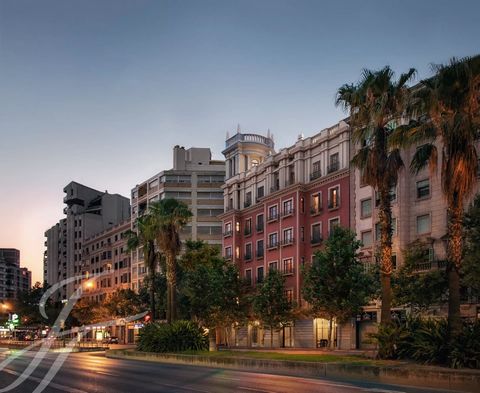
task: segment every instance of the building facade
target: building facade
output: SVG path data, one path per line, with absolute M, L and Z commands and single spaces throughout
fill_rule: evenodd
M 166 198 L 174 198 L 186 203 L 193 215 L 187 226 L 182 230 L 181 239 L 203 240 L 211 244 L 220 246 L 222 242 L 222 227 L 221 220 L 216 217 L 223 212 L 223 192 L 221 188 L 225 177 L 225 161 L 212 160 L 210 148 L 193 148 L 187 149 L 176 145 L 173 150 L 173 168 L 161 172 L 137 185 L 133 188 L 131 197 L 132 205 L 132 229 L 135 230 L 135 220 L 147 211 L 151 203 Z M 142 254 L 139 250 L 132 254 L 132 289 L 138 291 L 147 273 Z
M 75 182 L 71 182 L 64 189 L 65 194 L 64 201 L 66 205 L 64 212 L 66 217 L 45 232 L 46 240 L 45 244 L 47 248 L 44 257 L 44 279 L 50 285 L 55 284 L 65 279 L 81 275 L 82 270 L 83 246 L 86 239 L 129 218 L 130 214 L 130 206 L 128 198 L 115 194 L 110 194 L 106 191 L 102 192 Z M 62 288 L 53 296 L 57 300 L 65 300 L 82 284 L 79 277 Z
M 313 254 L 319 249 L 332 228 L 337 225 L 350 227 L 350 132 L 347 123 L 341 122 L 309 138 L 299 137 L 294 145 L 275 153 L 273 149 L 273 140 L 268 136 L 238 133 L 226 141 L 227 178 L 224 187 L 225 213 L 221 215 L 223 226 L 223 255 L 236 263 L 242 276 L 254 287 L 261 282 L 270 269 L 280 270 L 286 278 L 286 296 L 301 307 L 305 305 L 301 294 L 302 278 L 300 273 L 302 264 L 311 262 Z M 307 319 L 294 321 L 274 335 L 274 346 L 314 347 L 325 340 L 327 333 L 327 321 L 320 319 Z M 236 345 L 255 346 L 270 345 L 269 332 L 260 332 L 258 326 L 251 324 L 247 329 L 239 330 L 235 339 Z M 350 335 L 344 339 L 344 347 L 350 347 Z
M 31 280 L 31 272 L 26 268 L 20 267 L 20 252 L 18 249 L 8 248 L 0 248 L 0 301 L 3 301 L 12 299 L 16 299 L 19 292 L 31 290 L 30 289 L 32 285 Z

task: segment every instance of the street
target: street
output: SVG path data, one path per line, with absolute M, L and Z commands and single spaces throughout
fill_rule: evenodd
M 192 366 L 159 364 L 140 361 L 120 360 L 106 358 L 102 352 L 74 353 L 70 354 L 59 372 L 43 391 L 51 393 L 65 392 L 74 393 L 111 392 L 119 393 L 148 392 L 199 392 L 203 393 L 218 392 L 272 393 L 276 392 L 289 393 L 311 392 L 320 393 L 358 392 L 371 393 L 446 393 L 450 391 L 445 390 L 404 387 L 366 383 L 333 381 L 322 379 L 310 379 L 241 371 L 234 371 Z M 24 393 L 35 391 L 59 353 L 48 353 L 37 369 L 19 386 L 11 390 L 2 390 L 16 379 L 30 362 L 35 354 L 32 352 L 13 361 L 0 374 L 0 392 L 6 391 Z M 4 360 L 8 352 L 0 352 L 0 361 Z

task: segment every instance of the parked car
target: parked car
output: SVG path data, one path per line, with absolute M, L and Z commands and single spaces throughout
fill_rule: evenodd
M 112 336 L 103 340 L 103 343 L 110 344 L 118 344 L 119 342 L 119 341 L 118 337 L 114 336 Z

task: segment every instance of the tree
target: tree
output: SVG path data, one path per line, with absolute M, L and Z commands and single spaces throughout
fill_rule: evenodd
M 336 99 L 336 104 L 341 106 L 350 113 L 349 121 L 352 128 L 352 141 L 361 147 L 351 161 L 354 166 L 360 169 L 363 182 L 378 191 L 379 199 L 379 220 L 381 237 L 380 244 L 381 296 L 382 303 L 381 310 L 381 324 L 389 324 L 391 320 L 391 285 L 390 281 L 393 269 L 392 260 L 392 228 L 391 189 L 396 186 L 399 172 L 403 165 L 399 148 L 391 148 L 389 140 L 396 127 L 396 121 L 401 118 L 409 102 L 410 93 L 406 84 L 413 79 L 416 71 L 411 69 L 394 81 L 394 73 L 388 66 L 378 71 L 364 70 L 360 81 L 356 84 L 346 84 L 339 88 Z
M 16 301 L 15 299 L 13 310 L 20 316 L 22 325 L 32 326 L 50 324 L 54 322 L 57 310 L 52 301 L 49 298 L 46 305 L 46 311 L 49 318 L 46 321 L 40 313 L 40 301 L 43 295 L 48 288 L 47 285 L 43 285 L 39 282 L 36 282 L 32 288 L 27 291 L 23 291 L 19 292 Z
M 126 232 L 127 238 L 127 251 L 134 251 L 141 246 L 150 278 L 150 283 L 154 283 L 154 278 L 157 268 L 158 258 L 155 245 L 156 238 L 159 230 L 154 215 L 147 213 L 137 219 L 136 224 L 136 231 L 129 230 Z M 155 286 L 151 284 L 149 289 L 150 295 L 150 307 L 152 319 L 156 320 L 155 291 Z
M 150 291 L 153 284 L 155 295 L 155 304 L 156 310 L 155 314 L 157 318 L 162 319 L 166 319 L 166 306 L 167 308 L 166 300 L 167 286 L 166 282 L 165 269 L 161 268 L 160 272 L 156 272 L 156 273 L 152 278 L 152 275 L 148 275 L 143 281 L 139 289 L 138 294 L 141 303 L 149 303 L 150 295 Z
M 421 264 L 428 263 L 428 248 L 424 243 L 417 241 L 408 246 L 404 251 L 404 263 L 395 276 L 393 282 L 393 287 L 394 303 L 400 306 L 407 306 L 411 308 L 412 312 L 416 314 L 428 310 L 432 305 L 442 303 L 447 299 L 447 293 L 448 285 L 444 270 L 433 270 L 419 271 Z
M 240 279 L 238 269 L 234 264 L 226 261 L 219 256 L 217 251 L 217 255 L 212 258 L 208 263 L 199 264 L 195 266 L 187 272 L 182 289 L 185 295 L 188 299 L 192 316 L 204 326 L 209 329 L 210 349 L 212 351 L 216 350 L 216 334 L 219 329 L 231 327 L 234 323 L 244 319 L 245 313 L 245 309 L 242 300 L 243 283 Z M 207 245 L 206 248 L 212 247 Z
M 277 270 L 271 268 L 263 283 L 258 286 L 252 302 L 254 315 L 257 319 L 261 321 L 262 325 L 270 330 L 270 347 L 273 347 L 273 331 L 281 328 L 281 326 L 290 322 L 293 316 L 294 305 L 287 297 L 285 293 L 285 279 L 281 273 Z
M 103 302 L 103 306 L 105 307 L 112 318 L 123 318 L 134 315 L 140 313 L 145 310 L 146 304 L 142 300 L 141 296 L 130 289 L 118 289 L 107 297 Z
M 471 58 L 453 59 L 446 65 L 433 65 L 434 77 L 421 81 L 420 87 L 416 89 L 413 104 L 410 111 L 415 120 L 408 126 L 398 130 L 398 139 L 405 146 L 418 146 L 410 164 L 411 171 L 417 173 L 428 165 L 434 174 L 440 162 L 442 191 L 447 202 L 447 269 L 449 288 L 448 322 L 451 339 L 460 333 L 462 327 L 460 315 L 460 275 L 464 250 L 463 238 L 463 218 L 465 201 L 474 191 L 478 166 L 478 155 L 476 149 L 480 126 L 480 55 Z M 440 144 L 438 148 L 436 142 Z
M 180 251 L 181 245 L 179 233 L 182 228 L 186 225 L 192 215 L 187 205 L 180 201 L 171 198 L 167 198 L 150 204 L 150 212 L 157 229 L 156 234 L 156 239 L 157 245 L 165 257 L 166 263 L 167 293 L 167 322 L 170 323 L 176 320 L 177 314 L 177 278 L 176 276 L 177 262 L 176 258 Z
M 480 296 L 480 195 L 477 195 L 465 215 L 464 221 L 465 235 L 465 256 L 461 271 L 464 285 L 467 289 L 471 291 L 473 295 Z
M 329 330 L 328 334 L 329 346 L 332 347 L 332 327 L 334 319 L 343 322 L 359 313 L 364 305 L 372 298 L 375 292 L 375 280 L 372 274 L 366 272 L 365 267 L 359 259 L 358 252 L 361 243 L 356 238 L 355 233 L 348 229 L 337 226 L 332 231 L 331 235 L 326 241 L 323 249 L 316 253 L 312 265 L 304 269 L 304 282 L 302 290 L 304 298 L 310 305 L 315 316 L 322 316 L 329 320 Z

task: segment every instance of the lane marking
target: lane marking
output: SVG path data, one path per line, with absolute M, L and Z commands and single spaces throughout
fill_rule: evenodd
M 246 390 L 255 392 L 266 393 L 278 393 L 278 391 L 262 390 L 263 389 L 252 388 L 241 386 L 239 386 L 238 389 Z
M 56 389 L 62 391 L 69 393 L 89 393 L 89 392 L 64 385 L 53 382 L 49 382 L 48 386 Z M 10 369 L 5 368 L 2 371 L 12 375 L 19 376 L 23 373 L 21 373 Z M 42 378 L 35 377 L 31 375 L 25 379 L 29 379 L 35 382 L 41 383 L 44 379 Z
M 367 388 L 363 390 L 367 392 L 384 393 L 407 393 L 403 391 L 394 390 L 390 390 L 379 388 Z

